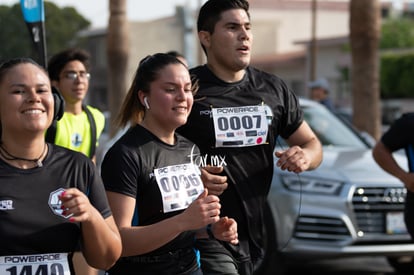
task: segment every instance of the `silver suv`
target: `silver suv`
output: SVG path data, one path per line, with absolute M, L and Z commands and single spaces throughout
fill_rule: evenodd
M 267 234 L 266 243 L 269 255 L 265 265 L 266 275 L 273 269 L 280 273 L 294 259 L 307 260 L 324 259 L 351 256 L 386 256 L 392 266 L 398 271 L 414 270 L 414 265 L 411 258 L 414 254 L 414 244 L 407 233 L 403 220 L 403 213 L 406 190 L 400 181 L 383 171 L 374 161 L 371 154 L 372 143 L 353 129 L 351 125 L 329 111 L 323 106 L 313 101 L 300 99 L 305 115 L 305 119 L 318 136 L 323 145 L 323 161 L 319 169 L 298 174 L 282 171 L 275 167 L 273 180 L 269 196 L 266 228 Z M 400 152 L 395 154 L 402 165 L 408 166 L 405 155 Z M 283 140 L 278 140 L 278 147 L 287 148 Z

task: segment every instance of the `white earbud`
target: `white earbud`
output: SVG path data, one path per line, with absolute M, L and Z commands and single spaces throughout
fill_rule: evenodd
M 150 106 L 149 106 L 147 97 L 144 97 L 143 101 L 144 99 L 144 104 L 146 108 L 146 109 L 150 109 Z

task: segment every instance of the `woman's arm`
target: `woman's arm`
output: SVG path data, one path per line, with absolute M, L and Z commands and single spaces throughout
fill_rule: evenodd
M 182 232 L 191 230 L 195 230 L 215 222 L 219 220 L 220 206 L 218 197 L 211 195 L 207 195 L 206 189 L 196 200 L 192 202 L 186 210 L 177 215 L 154 224 L 145 226 L 131 226 L 131 222 L 133 217 L 135 206 L 135 198 L 118 193 L 108 191 L 107 194 L 115 220 L 120 232 L 123 245 L 122 256 L 129 256 L 145 254 L 158 248 L 172 240 Z
M 62 206 L 67 215 L 73 214 L 69 219 L 72 222 L 81 222 L 82 238 L 82 251 L 89 265 L 93 266 L 93 267 L 105 270 L 111 267 L 121 255 L 121 238 L 112 216 L 104 219 L 97 209 L 90 204 L 89 200 L 83 192 L 75 188 L 70 188 L 61 194 L 60 198 L 62 202 Z

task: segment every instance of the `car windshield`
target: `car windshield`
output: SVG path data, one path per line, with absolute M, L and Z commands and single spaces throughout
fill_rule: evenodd
M 337 117 L 328 110 L 320 106 L 312 105 L 302 105 L 304 112 L 304 117 L 307 122 L 313 130 L 320 140 L 323 145 L 326 146 L 332 145 L 333 146 L 349 147 L 358 148 L 367 148 L 367 144 L 365 144 L 362 138 L 349 126 L 343 121 Z

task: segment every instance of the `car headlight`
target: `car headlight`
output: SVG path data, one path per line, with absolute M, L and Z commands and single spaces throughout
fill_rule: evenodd
M 293 191 L 308 193 L 320 194 L 325 195 L 338 195 L 342 186 L 342 182 L 338 181 L 323 179 L 304 177 L 300 175 L 291 176 L 283 175 L 281 177 L 282 183 L 288 190 Z

